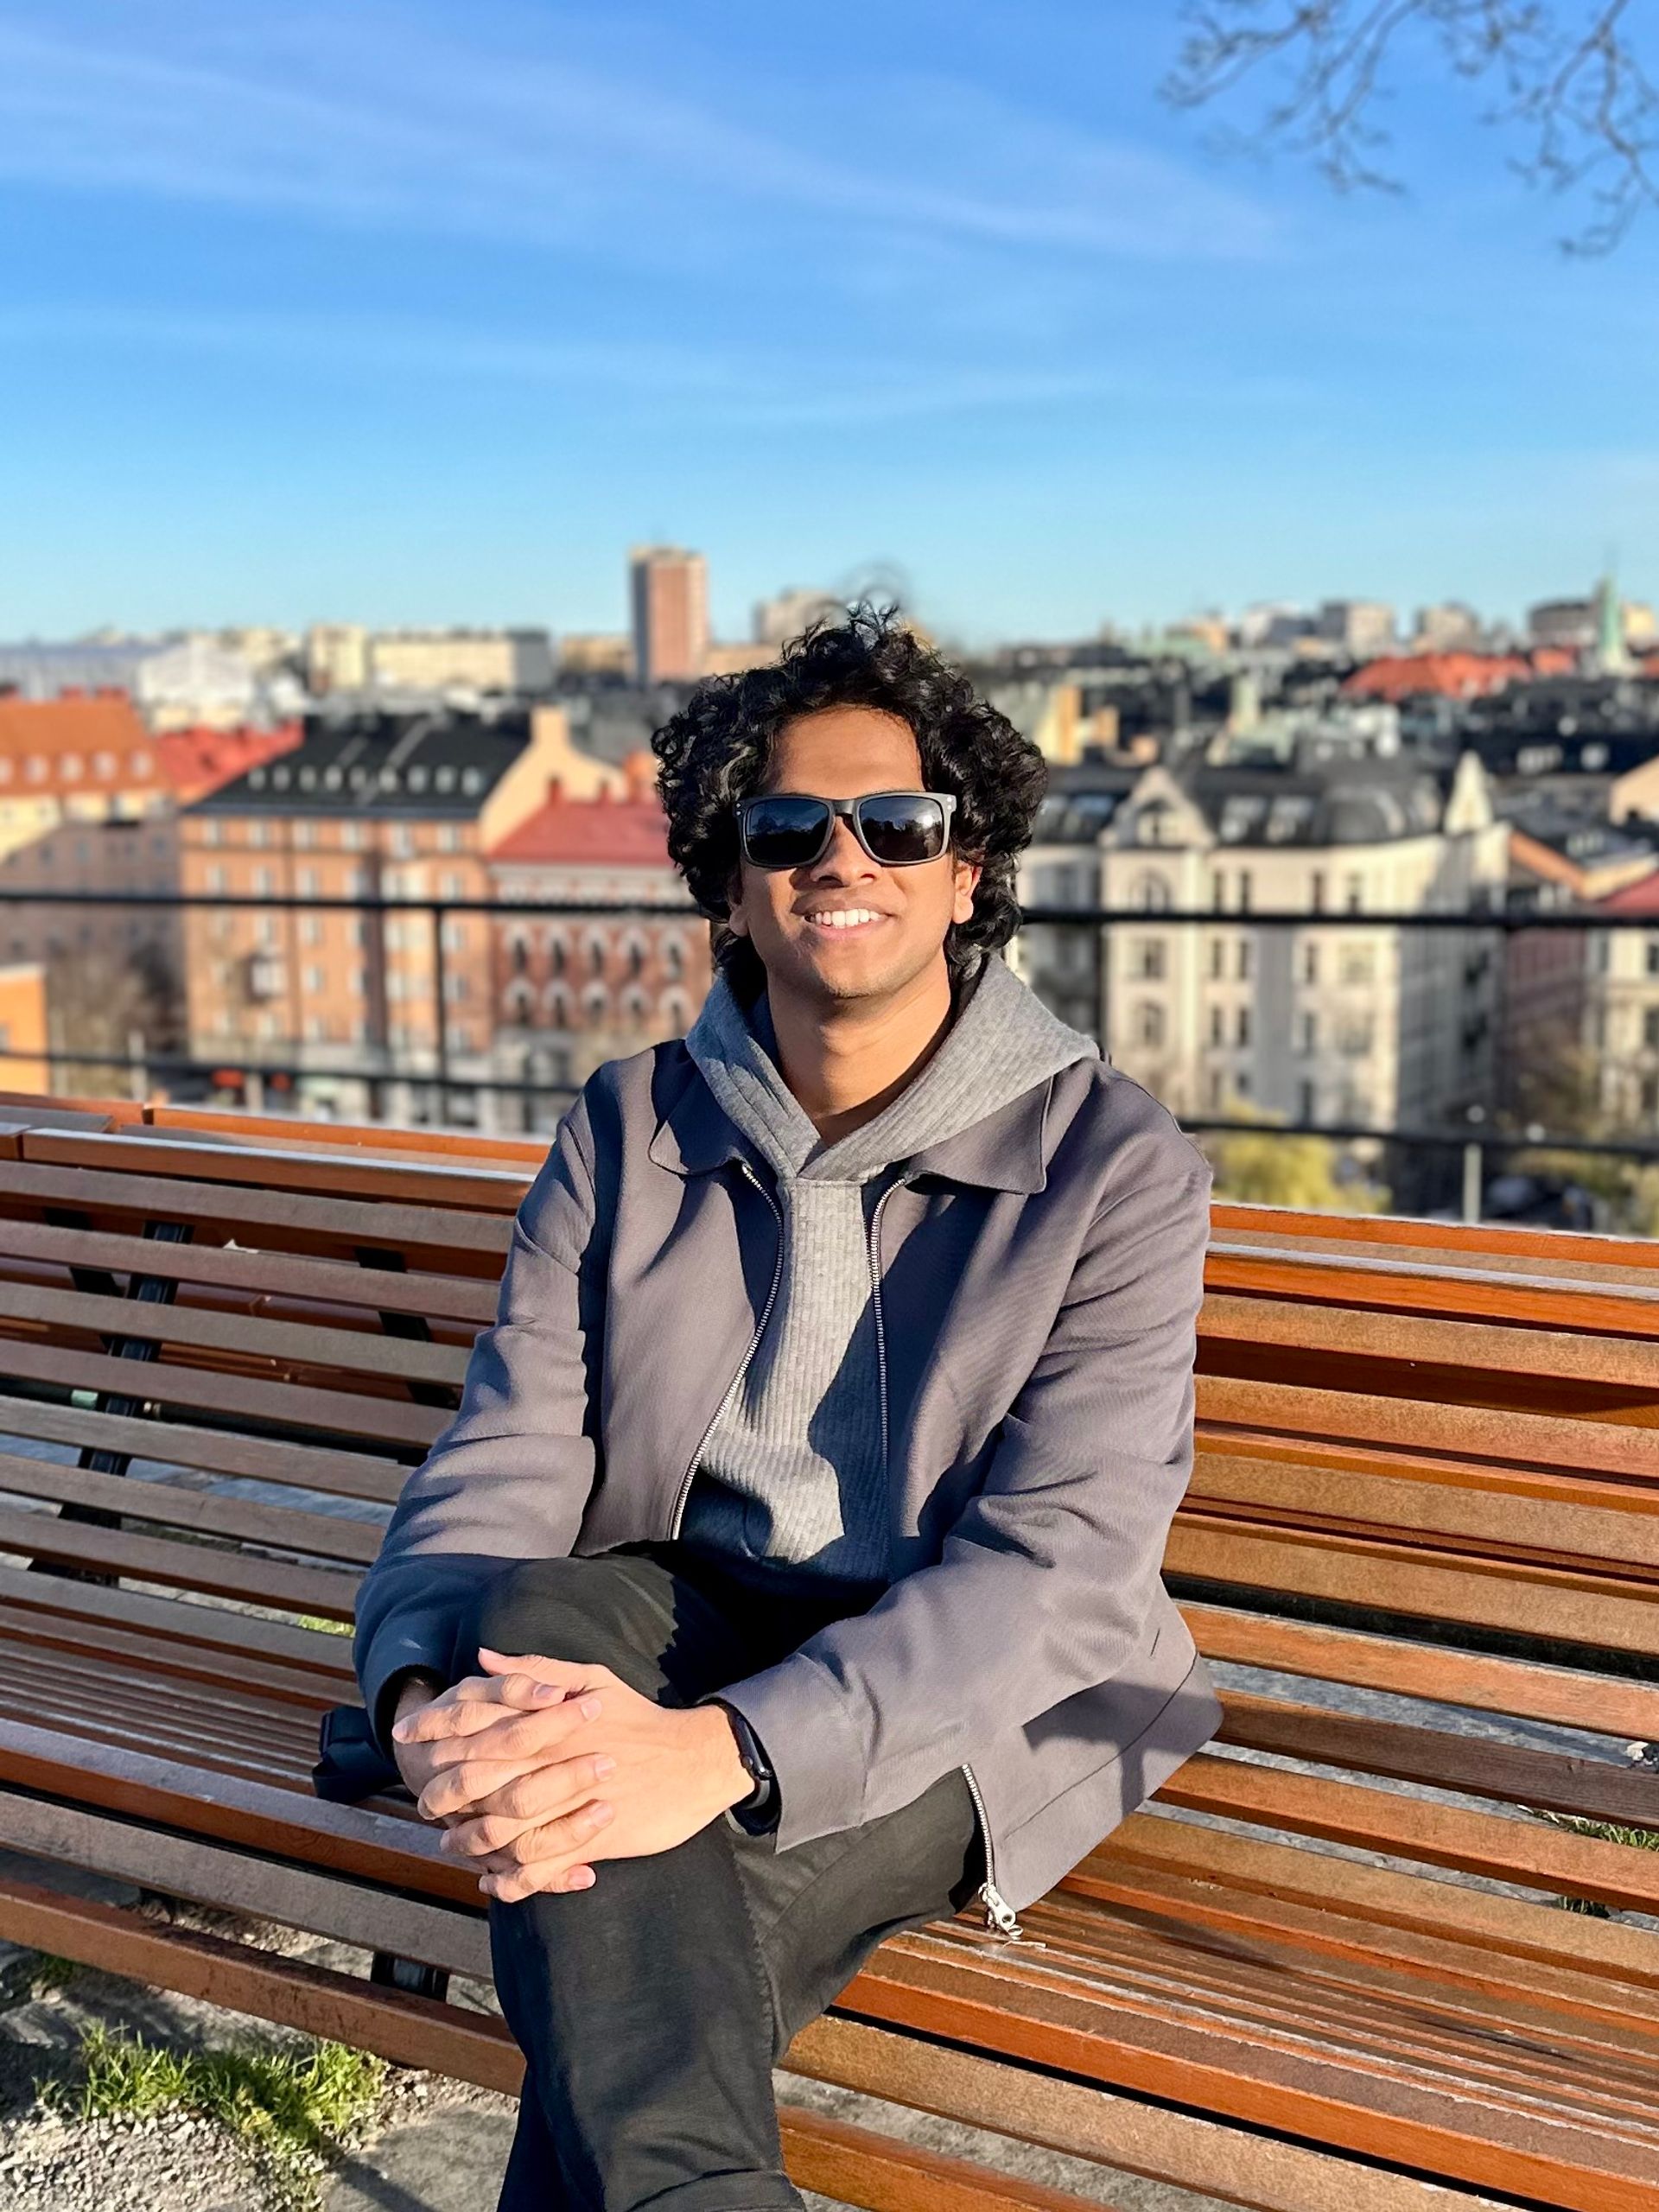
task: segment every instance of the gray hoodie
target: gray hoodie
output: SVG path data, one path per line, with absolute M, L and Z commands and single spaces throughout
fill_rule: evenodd
M 986 957 L 963 986 L 960 1007 L 943 1042 L 919 1075 L 874 1119 L 827 1147 L 781 1076 L 766 994 L 747 1011 L 721 975 L 686 1041 L 687 1050 L 725 1113 L 766 1170 L 783 1229 L 778 1271 L 755 1355 L 706 1436 L 679 1533 L 687 1544 L 735 1560 L 767 1559 L 849 1581 L 886 1581 L 889 1558 L 887 1452 L 870 1246 L 881 1195 L 912 1154 L 963 1132 L 1079 1060 L 1098 1058 L 1096 1044 L 1053 1017 L 997 957 Z

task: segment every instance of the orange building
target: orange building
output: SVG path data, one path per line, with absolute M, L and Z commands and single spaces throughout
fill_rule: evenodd
M 690 907 L 686 888 L 668 857 L 665 821 L 651 781 L 655 762 L 642 753 L 626 762 L 627 795 L 581 800 L 554 782 L 542 805 L 486 855 L 500 913 L 493 918 L 493 998 L 498 1071 L 507 1080 L 564 1090 L 578 1086 L 600 1063 L 686 1030 L 703 1001 L 710 976 L 709 926 Z M 526 915 L 512 910 L 532 903 L 580 906 L 591 902 L 665 908 L 665 913 Z M 548 1122 L 557 1102 L 534 1102 L 523 1126 Z
M 621 772 L 575 753 L 560 708 L 486 715 L 451 711 L 315 717 L 299 747 L 222 786 L 181 817 L 181 880 L 196 896 L 293 901 L 286 906 L 191 909 L 188 933 L 188 1028 L 192 1056 L 227 1071 L 279 1072 L 302 1105 L 358 1118 L 462 1118 L 477 1102 L 466 1084 L 491 1072 L 493 970 L 489 918 L 462 911 L 436 920 L 419 902 L 479 903 L 493 895 L 483 855 L 543 803 L 550 781 L 563 773 L 585 787 L 620 789 Z M 440 970 L 450 1095 L 438 1096 Z M 416 901 L 412 910 L 356 912 L 321 901 Z
M 37 963 L 0 964 L 0 1089 L 18 1091 L 48 1092 L 55 1089 L 50 1057 L 45 972 Z M 88 1086 L 77 1084 L 71 1075 L 62 1086 L 68 1090 Z

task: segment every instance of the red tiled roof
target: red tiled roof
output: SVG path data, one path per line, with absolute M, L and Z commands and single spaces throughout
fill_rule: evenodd
M 1382 657 L 1366 664 L 1346 680 L 1342 688 L 1348 696 L 1381 698 L 1395 702 L 1412 696 L 1437 695 L 1458 698 L 1474 697 L 1553 671 L 1541 667 L 1538 656 L 1448 652 Z
M 1600 909 L 1611 912 L 1659 914 L 1659 866 L 1653 871 L 1593 903 Z
M 162 733 L 155 740 L 163 774 L 181 804 L 188 804 L 271 759 L 296 747 L 302 736 L 301 725 L 296 721 L 270 729 L 188 728 Z
M 557 794 L 488 851 L 490 862 L 669 868 L 665 817 L 656 798 L 574 800 Z

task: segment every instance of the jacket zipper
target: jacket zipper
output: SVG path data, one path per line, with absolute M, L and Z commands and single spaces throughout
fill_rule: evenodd
M 671 1515 L 669 1540 L 677 1540 L 695 1476 L 710 1436 L 732 1404 L 763 1338 L 774 1305 L 781 1277 L 784 1257 L 784 1232 L 781 1210 L 746 1160 L 739 1160 L 740 1173 L 762 1195 L 772 1213 L 779 1230 L 778 1246 L 771 1282 L 763 1308 L 740 1365 L 701 1437 L 694 1454 L 682 1478 Z
M 890 1474 L 888 1394 L 884 1319 L 882 1310 L 879 1238 L 882 1212 L 892 1193 L 906 1183 L 902 1175 L 882 1192 L 872 1211 L 869 1237 L 869 1265 L 877 1351 L 881 1445 L 884 1471 Z M 995 1857 L 990 1826 L 979 1786 L 970 1767 L 964 1764 L 961 1770 L 970 1794 L 984 1849 L 987 1878 L 977 1893 L 984 1907 L 987 1928 L 1011 1942 L 1027 1940 L 1015 1913 L 995 1885 Z

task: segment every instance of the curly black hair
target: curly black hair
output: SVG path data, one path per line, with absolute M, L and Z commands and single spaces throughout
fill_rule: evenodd
M 668 820 L 668 849 L 701 910 L 712 919 L 714 956 L 746 994 L 761 981 L 758 957 L 749 943 L 724 926 L 741 862 L 734 803 L 764 787 L 775 741 L 786 723 L 838 706 L 864 706 L 893 715 L 907 724 L 918 742 L 926 788 L 955 793 L 954 841 L 957 852 L 982 867 L 970 918 L 949 931 L 944 950 L 954 977 L 975 965 L 980 952 L 1005 946 L 1020 925 L 1015 871 L 1047 783 L 1044 757 L 1000 711 L 976 695 L 968 679 L 905 625 L 895 607 L 860 604 L 840 618 L 817 621 L 785 645 L 777 664 L 705 681 L 651 741 L 659 763 L 658 787 Z

